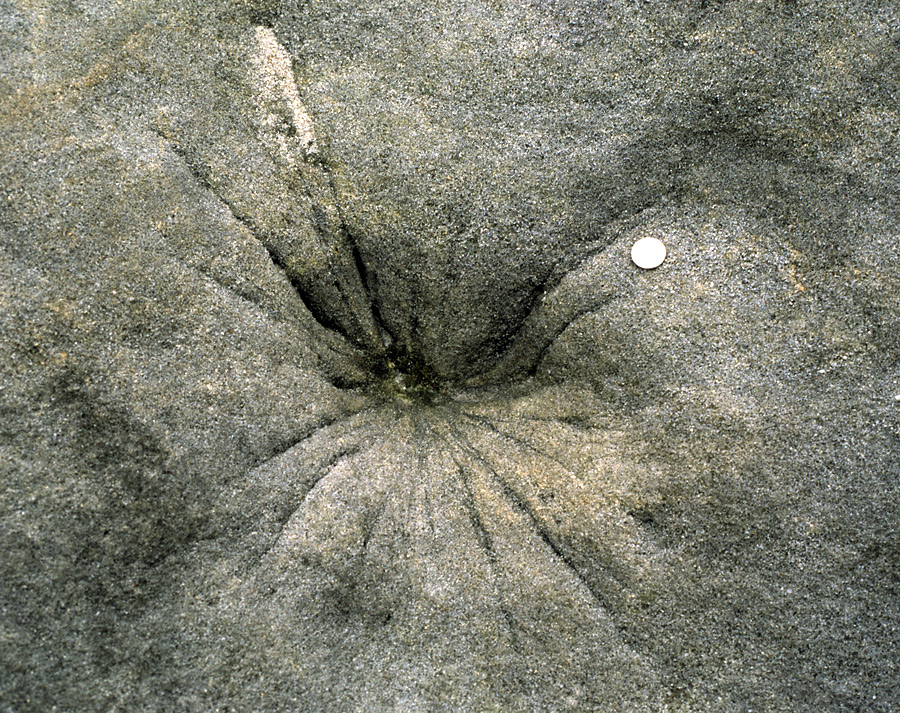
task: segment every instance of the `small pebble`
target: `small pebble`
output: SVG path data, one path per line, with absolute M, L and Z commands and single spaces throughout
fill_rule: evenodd
M 637 241 L 632 247 L 631 256 L 634 263 L 639 267 L 646 269 L 652 269 L 658 267 L 665 259 L 667 253 L 665 245 L 660 240 L 650 237 L 646 237 Z

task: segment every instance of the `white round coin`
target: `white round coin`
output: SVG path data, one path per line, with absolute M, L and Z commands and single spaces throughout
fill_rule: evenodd
M 633 246 L 631 252 L 631 256 L 634 263 L 638 266 L 644 269 L 652 269 L 658 267 L 665 259 L 667 253 L 665 245 L 658 239 L 650 237 L 646 237 L 637 241 Z

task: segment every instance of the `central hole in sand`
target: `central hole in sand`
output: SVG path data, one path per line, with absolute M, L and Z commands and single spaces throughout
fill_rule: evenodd
M 382 353 L 371 357 L 370 367 L 373 378 L 373 391 L 382 398 L 409 404 L 430 405 L 443 398 L 444 392 L 440 379 L 429 365 L 417 354 L 399 345 L 393 344 Z

